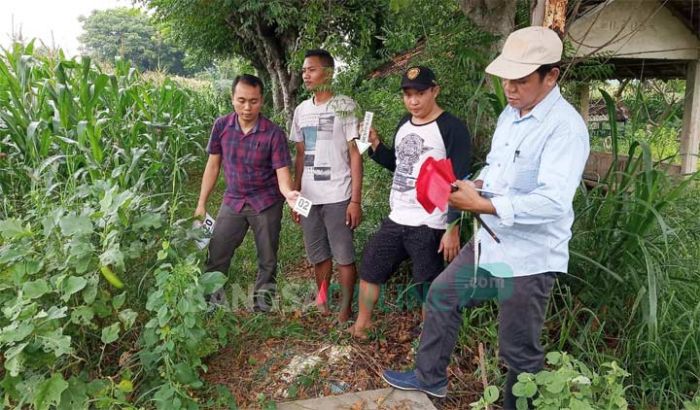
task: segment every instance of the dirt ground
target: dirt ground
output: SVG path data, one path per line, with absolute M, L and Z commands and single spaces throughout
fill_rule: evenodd
M 236 399 L 240 408 L 261 408 L 258 398 L 261 393 L 274 401 L 299 400 L 349 392 L 369 390 L 388 387 L 379 376 L 384 368 L 409 369 L 413 362 L 414 352 L 412 332 L 419 322 L 418 315 L 411 313 L 392 313 L 379 320 L 378 326 L 391 323 L 380 339 L 367 342 L 359 342 L 348 337 L 342 338 L 335 343 L 313 337 L 309 341 L 272 338 L 262 341 L 254 335 L 246 336 L 235 345 L 226 347 L 207 361 L 209 371 L 203 376 L 207 383 L 226 385 Z M 474 378 L 473 372 L 478 362 L 462 357 L 456 357 L 449 369 L 450 377 L 449 393 L 447 399 L 434 399 L 434 404 L 440 409 L 460 409 L 469 408 L 469 403 L 477 400 L 483 388 L 480 381 Z M 322 359 L 318 365 L 303 372 L 290 382 L 284 380 L 285 370 L 294 357 L 307 357 L 315 352 Z M 332 320 L 315 315 L 309 315 L 301 319 L 301 324 L 308 327 L 312 334 L 334 332 Z M 331 362 L 327 351 L 334 346 L 339 346 L 350 354 Z
M 289 313 L 268 313 L 265 319 L 271 321 L 270 327 L 295 325 L 295 337 L 271 337 L 249 332 L 241 332 L 233 342 L 206 360 L 208 370 L 202 377 L 211 386 L 218 384 L 226 386 L 236 400 L 239 408 L 261 408 L 272 401 L 300 400 L 349 392 L 369 390 L 388 387 L 379 376 L 383 369 L 408 369 L 412 367 L 419 332 L 420 316 L 418 311 L 383 312 L 376 315 L 374 331 L 370 333 L 370 341 L 362 342 L 352 338 L 343 330 L 348 326 L 335 323 L 335 316 L 322 316 L 314 311 Z M 434 399 L 433 402 L 438 409 L 469 409 L 469 403 L 477 400 L 483 389 L 482 382 L 473 376 L 479 360 L 472 354 L 453 355 L 453 362 L 448 370 L 450 383 L 448 397 L 444 399 Z M 301 265 L 291 276 L 298 276 L 299 280 L 309 280 L 309 267 Z M 234 313 L 246 320 L 256 314 L 242 311 Z M 289 365 L 303 364 L 305 359 L 307 368 L 290 370 Z

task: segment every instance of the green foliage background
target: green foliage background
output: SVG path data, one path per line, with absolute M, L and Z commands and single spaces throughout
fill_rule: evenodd
M 0 391 L 7 406 L 75 408 L 195 408 L 202 403 L 195 400 L 212 393 L 203 386 L 199 373 L 207 368 L 204 359 L 243 332 L 255 332 L 263 337 L 305 337 L 297 323 L 286 327 L 205 316 L 205 295 L 224 283 L 226 276 L 201 273 L 201 253 L 194 248 L 191 215 L 204 158 L 204 147 L 213 118 L 230 110 L 228 81 L 237 74 L 263 69 L 246 56 L 252 51 L 223 30 L 210 37 L 222 23 L 217 9 L 243 6 L 253 17 L 264 13 L 277 34 L 294 29 L 299 42 L 288 46 L 284 69 L 298 73 L 305 48 L 327 47 L 343 62 L 336 71 L 334 89 L 355 99 L 363 110 L 375 112 L 375 125 L 385 141 L 391 143 L 396 123 L 405 112 L 398 87 L 403 66 L 391 63 L 397 55 L 420 49 L 408 62 L 433 67 L 441 86 L 440 105 L 465 121 L 473 133 L 475 149 L 474 171 L 481 166 L 503 98 L 498 82 L 483 75 L 494 37 L 474 27 L 453 0 L 377 2 L 374 8 L 361 1 L 313 2 L 306 10 L 289 13 L 287 3 L 276 1 L 211 1 L 212 9 L 198 7 L 200 1 L 147 1 L 160 7 L 158 18 L 168 20 L 165 34 L 184 41 L 192 53 L 206 59 L 218 54 L 216 65 L 189 81 L 142 73 L 127 59 L 110 60 L 116 50 L 104 52 L 109 64 L 102 68 L 88 58 L 68 60 L 62 54 L 40 55 L 31 44 L 7 49 L 0 58 L 0 300 L 2 307 L 0 342 L 3 354 Z M 558 388 L 562 379 L 569 394 L 581 375 L 607 383 L 618 406 L 624 396 L 635 408 L 688 406 L 698 387 L 700 315 L 698 268 L 700 230 L 697 175 L 681 180 L 667 176 L 658 160 L 676 155 L 681 101 L 681 82 L 632 82 L 620 99 L 633 113 L 623 132 L 611 121 L 612 136 L 599 147 L 610 146 L 616 157 L 626 154 L 630 159 L 620 171 L 608 174 L 594 190 L 582 187 L 575 201 L 576 212 L 570 273 L 559 279 L 549 309 L 544 340 L 547 351 L 568 351 L 572 360 L 559 357 L 546 372 L 565 372 L 567 379 L 538 375 L 522 381 L 524 390 Z M 487 373 L 494 386 L 503 381 L 497 358 L 496 305 L 488 304 L 466 311 L 456 355 L 473 356 L 476 342 L 487 345 Z M 356 232 L 357 255 L 387 212 L 391 174 L 366 160 L 363 193 L 364 222 Z M 285 273 L 303 258 L 299 231 L 285 216 L 279 269 Z M 582 78 L 600 78 L 610 70 L 596 61 L 573 67 L 562 87 L 573 103 Z M 256 272 L 254 246 L 249 237 L 236 255 L 234 280 L 240 283 L 252 282 Z M 131 50 L 134 60 L 153 57 L 139 39 Z M 274 110 L 267 95 L 266 113 L 283 125 L 289 113 Z M 339 7 L 337 30 L 325 19 L 327 7 Z M 617 102 L 604 89 L 599 94 L 610 110 Z M 516 15 L 519 25 L 528 15 L 523 4 Z M 629 377 L 611 365 L 614 360 L 630 372 Z M 301 90 L 292 103 L 309 96 Z M 103 45 L 120 43 L 105 36 Z M 494 399 L 493 389 L 487 389 L 486 399 Z M 559 404 L 563 396 L 545 398 Z
M 142 9 L 121 7 L 113 9 L 101 10 L 95 10 L 88 16 L 81 16 L 79 20 L 83 23 L 83 33 L 79 39 L 86 54 L 101 62 L 111 64 L 117 56 L 129 61 L 136 67 L 143 71 L 152 70 L 164 70 L 171 74 L 178 75 L 192 74 L 202 68 L 196 61 L 188 57 L 184 49 L 177 46 L 170 37 L 165 29 L 159 28 Z

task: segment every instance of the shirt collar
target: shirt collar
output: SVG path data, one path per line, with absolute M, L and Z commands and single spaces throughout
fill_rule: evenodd
M 519 112 L 520 111 L 508 105 L 516 121 L 520 121 L 532 116 L 540 122 L 544 120 L 547 115 L 559 99 L 561 96 L 559 85 L 555 85 L 555 87 L 546 95 L 544 99 L 537 104 L 529 113 L 522 117 L 521 118 Z
M 249 133 L 252 134 L 258 132 L 265 132 L 267 129 L 267 122 L 261 113 L 256 123 Z M 231 116 L 226 126 L 233 127 L 237 131 L 243 133 L 243 132 L 238 121 L 238 115 L 234 112 Z

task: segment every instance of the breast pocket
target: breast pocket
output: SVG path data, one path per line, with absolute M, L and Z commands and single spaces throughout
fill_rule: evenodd
M 514 169 L 513 174 L 511 186 L 512 189 L 522 192 L 530 192 L 537 187 L 537 181 L 539 172 L 538 168 L 532 167 L 527 167 L 523 168 Z

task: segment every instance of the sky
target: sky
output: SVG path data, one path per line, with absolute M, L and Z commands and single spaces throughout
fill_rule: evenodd
M 82 32 L 82 24 L 77 20 L 80 15 L 88 16 L 92 10 L 132 6 L 131 0 L 0 0 L 0 45 L 6 48 L 10 44 L 14 17 L 14 31 L 19 33 L 20 27 L 22 35 L 26 39 L 34 38 L 41 39 L 49 48 L 53 44 L 63 49 L 68 56 L 77 54 L 79 49 L 79 42 L 77 38 Z

